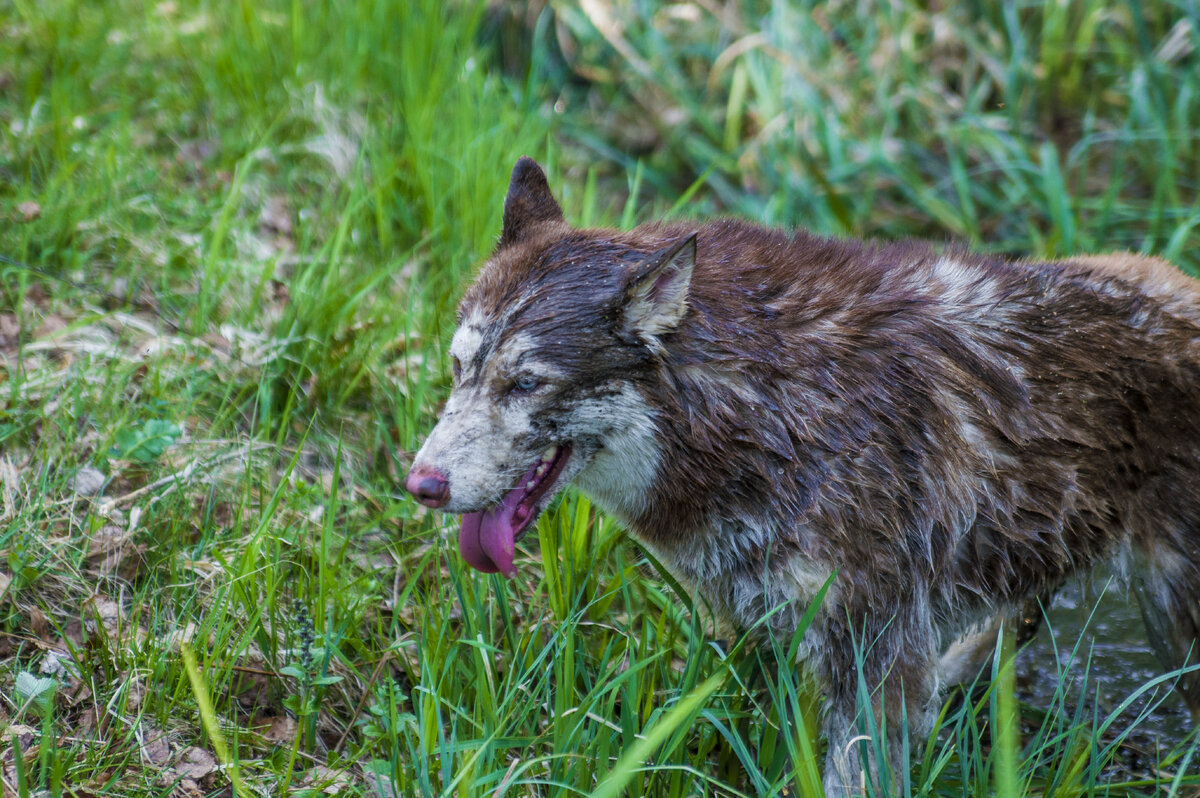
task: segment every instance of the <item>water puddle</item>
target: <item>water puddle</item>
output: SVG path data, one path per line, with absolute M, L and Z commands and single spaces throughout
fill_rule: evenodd
M 1036 708 L 1052 708 L 1061 670 L 1069 670 L 1071 678 L 1066 707 L 1072 713 L 1083 698 L 1089 714 L 1094 709 L 1101 720 L 1147 683 L 1165 673 L 1149 645 L 1137 602 L 1119 581 L 1100 574 L 1091 583 L 1073 579 L 1058 592 L 1039 631 L 1018 659 L 1018 690 L 1020 699 Z M 1129 727 L 1143 713 L 1147 714 L 1128 739 L 1126 756 L 1153 763 L 1156 752 L 1166 753 L 1187 738 L 1193 727 L 1182 697 L 1165 683 L 1142 694 L 1121 712 L 1120 718 L 1111 726 L 1113 734 Z M 1081 684 L 1086 672 L 1088 683 L 1081 693 Z

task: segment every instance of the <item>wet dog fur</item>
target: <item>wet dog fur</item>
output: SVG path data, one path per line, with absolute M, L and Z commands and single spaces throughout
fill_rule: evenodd
M 827 691 L 827 790 L 844 795 L 860 783 L 862 763 L 843 753 L 858 731 L 856 651 L 875 707 L 921 733 L 937 708 L 940 654 L 952 641 L 1104 559 L 1126 569 L 1161 659 L 1169 669 L 1198 660 L 1192 649 L 1200 633 L 1200 284 L 1156 258 L 1122 254 L 1020 262 L 912 242 L 873 244 L 770 229 L 734 220 L 643 225 L 629 232 L 574 229 L 567 224 L 539 166 L 523 157 L 513 171 L 499 244 L 462 301 L 451 349 L 457 378 L 443 415 L 416 457 L 407 485 L 427 504 L 477 520 L 463 550 L 477 567 L 512 573 L 511 547 L 557 491 L 573 483 L 619 521 L 685 584 L 734 626 L 749 627 L 774 608 L 770 626 L 787 634 L 832 573 L 836 575 L 800 653 Z M 1200 709 L 1200 677 L 1192 672 L 1177 684 L 1194 713 Z

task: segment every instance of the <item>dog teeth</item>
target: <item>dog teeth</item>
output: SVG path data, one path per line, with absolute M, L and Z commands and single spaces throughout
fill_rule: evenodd
M 549 462 L 553 460 L 557 452 L 557 446 L 553 446 L 549 448 L 542 454 L 541 459 L 544 462 Z
M 545 474 L 547 469 L 547 465 L 543 464 L 537 467 L 535 471 L 535 476 L 540 477 Z
M 527 490 L 531 490 L 536 486 L 536 482 L 535 480 L 531 480 L 525 484 L 527 485 L 525 486 Z

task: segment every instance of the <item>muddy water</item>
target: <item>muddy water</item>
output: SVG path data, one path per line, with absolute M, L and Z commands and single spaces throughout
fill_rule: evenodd
M 1052 708 L 1060 671 L 1069 670 L 1071 678 L 1066 710 L 1074 711 L 1083 696 L 1089 711 L 1096 706 L 1102 719 L 1145 684 L 1165 673 L 1149 645 L 1137 602 L 1119 581 L 1100 574 L 1088 584 L 1074 579 L 1059 591 L 1040 630 L 1018 659 L 1018 683 L 1021 699 L 1038 708 Z M 1192 731 L 1190 717 L 1180 696 L 1165 684 L 1142 695 L 1127 708 L 1112 728 L 1114 732 L 1127 728 L 1150 705 L 1149 713 L 1130 736 L 1130 745 L 1153 759 L 1154 750 L 1166 752 L 1183 741 Z M 1086 671 L 1088 684 L 1080 692 Z

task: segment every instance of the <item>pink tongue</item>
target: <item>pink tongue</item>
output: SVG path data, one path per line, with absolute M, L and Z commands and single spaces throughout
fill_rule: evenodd
M 515 514 L 521 498 L 527 494 L 519 488 L 509 492 L 500 503 L 484 511 L 463 515 L 459 541 L 461 555 L 473 568 L 488 573 L 502 573 L 509 578 L 515 575 L 514 559 L 516 526 Z

